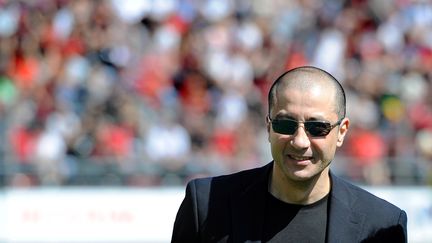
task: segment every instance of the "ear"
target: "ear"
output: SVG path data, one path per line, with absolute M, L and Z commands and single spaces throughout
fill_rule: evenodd
M 269 143 L 270 141 L 270 135 L 271 127 L 271 123 L 268 116 L 266 116 L 266 120 L 265 123 L 266 121 L 266 126 L 268 138 Z
M 337 146 L 340 147 L 342 146 L 344 139 L 347 133 L 349 128 L 350 122 L 348 118 L 344 118 L 341 123 L 339 127 L 337 143 Z

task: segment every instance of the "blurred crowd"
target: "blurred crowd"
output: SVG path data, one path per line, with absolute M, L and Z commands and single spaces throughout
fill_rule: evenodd
M 228 173 L 265 164 L 271 160 L 265 125 L 267 110 L 267 91 L 273 80 L 287 69 L 302 65 L 314 65 L 329 71 L 341 81 L 347 92 L 347 115 L 352 120 L 348 139 L 333 162 L 334 172 L 358 182 L 373 185 L 412 184 L 417 185 L 432 184 L 432 3 L 425 0 L 330 0 L 326 1 L 310 0 L 283 1 L 279 0 L 110 0 L 46 0 L 28 1 L 0 0 L 0 131 L 3 138 L 0 148 L 1 182 L 3 186 L 71 185 L 112 185 L 145 186 L 182 184 L 193 177 Z

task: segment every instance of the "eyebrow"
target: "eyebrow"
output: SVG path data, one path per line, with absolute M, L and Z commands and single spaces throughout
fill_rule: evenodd
M 288 114 L 277 114 L 274 119 L 285 119 L 298 120 L 296 119 L 292 116 Z
M 292 115 L 288 114 L 277 114 L 274 119 L 288 119 L 296 121 L 298 121 L 298 119 L 294 118 Z M 323 116 L 318 116 L 316 117 L 311 117 L 305 120 L 306 121 L 322 121 L 329 122 L 329 120 L 322 117 Z

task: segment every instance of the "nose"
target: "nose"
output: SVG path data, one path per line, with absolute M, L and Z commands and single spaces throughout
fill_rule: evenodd
M 310 145 L 310 141 L 305 129 L 304 126 L 303 126 L 299 124 L 299 127 L 298 127 L 296 132 L 292 135 L 292 140 L 291 142 L 292 146 L 296 148 L 297 149 L 305 149 L 309 147 Z

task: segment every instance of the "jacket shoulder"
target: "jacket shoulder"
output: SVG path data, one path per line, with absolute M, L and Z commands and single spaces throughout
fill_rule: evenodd
M 402 211 L 402 209 L 387 201 L 375 195 L 361 187 L 353 184 L 343 179 L 334 176 L 333 180 L 338 184 L 339 190 L 346 190 L 350 197 L 354 199 L 353 205 L 356 205 L 356 210 L 369 215 L 369 214 L 373 213 L 377 217 L 388 217 L 392 215 L 398 218 Z
M 332 200 L 338 200 L 338 205 L 345 205 L 345 207 L 349 207 L 357 219 L 361 219 L 362 225 L 362 242 L 407 242 L 407 215 L 405 211 L 385 200 L 356 185 L 354 185 L 342 179 L 333 176 L 332 178 L 336 192 L 333 192 Z
M 258 168 L 256 168 L 245 170 L 230 174 L 212 177 L 198 178 L 192 180 L 188 183 L 188 187 L 194 187 L 197 192 L 201 192 L 205 191 L 209 192 L 210 190 L 219 194 L 228 194 L 236 190 L 240 190 L 261 179 L 267 178 L 267 173 L 269 170 L 271 164 L 266 165 Z

